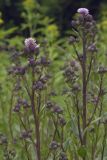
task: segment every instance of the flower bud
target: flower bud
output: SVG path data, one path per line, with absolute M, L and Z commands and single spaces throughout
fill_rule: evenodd
M 58 114 L 62 114 L 63 112 L 63 110 L 57 105 L 55 105 L 53 109 L 53 112 Z
M 14 74 L 23 75 L 24 75 L 26 70 L 25 67 L 18 66 L 17 68 L 17 66 L 13 68 L 14 72 Z
M 102 66 L 100 66 L 98 70 L 98 73 L 101 74 L 107 73 L 107 68 L 106 68 Z
M 20 110 L 20 104 L 16 104 L 13 110 L 15 112 L 19 112 Z
M 30 106 L 26 100 L 22 100 L 23 109 L 24 107 L 25 109 L 30 107 Z
M 86 17 L 86 20 L 90 22 L 94 19 L 93 18 L 92 15 L 88 14 Z
M 88 51 L 93 52 L 97 52 L 97 48 L 96 48 L 95 44 L 91 44 L 88 48 Z
M 50 101 L 49 100 L 46 104 L 46 108 L 50 109 L 51 108 L 55 105 Z
M 35 82 L 35 84 L 33 86 L 34 90 L 43 90 L 44 88 L 44 83 L 43 82 L 39 80 L 40 81 Z
M 35 66 L 35 62 L 34 58 L 29 58 L 29 65 L 31 66 Z
M 61 118 L 60 116 L 59 123 L 62 127 L 66 125 L 66 122 L 64 118 L 62 116 Z
M 73 21 L 71 23 L 72 27 L 77 27 L 79 25 L 79 21 L 75 20 L 71 20 Z
M 56 141 L 52 141 L 49 147 L 50 149 L 55 150 L 57 149 L 59 145 L 58 144 Z

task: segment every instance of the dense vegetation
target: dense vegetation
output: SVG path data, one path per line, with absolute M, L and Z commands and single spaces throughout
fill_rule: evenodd
M 90 0 L 90 1 L 75 3 L 75 1 L 65 3 L 65 1 L 46 1 L 39 0 L 37 1 L 29 0 L 19 1 L 21 0 L 13 1 L 6 0 L 6 2 L 2 1 L 0 3 L 1 10 L 0 21 L 0 69 L 1 67 L 0 76 L 0 159 L 3 160 L 107 160 L 107 153 L 106 151 L 107 145 L 106 141 L 107 137 L 107 110 L 106 106 L 107 100 L 107 79 L 107 66 L 106 62 L 107 58 L 106 47 L 107 19 L 106 21 L 107 12 L 106 1 L 102 3 L 99 1 L 98 6 L 94 8 L 97 4 Z M 77 14 L 77 8 L 81 6 L 86 6 L 90 8 L 89 13 L 87 9 L 79 10 Z M 98 19 L 97 24 L 94 19 Z

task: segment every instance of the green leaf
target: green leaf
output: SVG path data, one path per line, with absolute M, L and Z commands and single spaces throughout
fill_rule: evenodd
M 87 152 L 85 147 L 83 146 L 79 148 L 78 151 L 78 155 L 83 158 L 87 155 Z

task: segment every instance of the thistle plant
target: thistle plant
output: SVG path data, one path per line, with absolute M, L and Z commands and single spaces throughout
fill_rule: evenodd
M 8 71 L 11 76 L 13 80 L 13 89 L 11 99 L 11 105 L 9 115 L 9 127 L 11 135 L 12 141 L 10 142 L 17 144 L 21 147 L 21 150 L 25 149 L 25 154 L 23 154 L 23 159 L 33 159 L 37 160 L 48 159 L 67 159 L 63 144 L 64 140 L 64 127 L 66 122 L 63 116 L 63 109 L 56 102 L 51 100 L 51 79 L 52 75 L 49 72 L 49 66 L 51 65 L 51 61 L 49 60 L 48 55 L 41 55 L 40 50 L 41 46 L 36 43 L 35 39 L 31 38 L 27 38 L 25 41 L 25 46 L 24 50 L 20 53 L 15 52 L 12 56 L 13 65 Z M 14 130 L 14 123 L 17 123 L 18 130 Z M 17 150 L 15 155 L 18 155 Z
M 69 44 L 72 45 L 72 58 L 67 60 L 63 68 L 64 84 L 61 80 L 61 86 L 55 86 L 54 80 L 55 80 L 52 62 L 49 58 L 49 51 L 47 51 L 47 46 L 45 40 L 44 43 L 39 45 L 36 40 L 32 37 L 25 39 L 24 49 L 20 52 L 15 51 L 15 53 L 11 56 L 12 64 L 8 71 L 12 84 L 12 91 L 10 103 L 9 118 L 9 124 L 8 128 L 10 132 L 10 137 L 0 132 L 0 143 L 3 149 L 4 159 L 9 160 L 13 159 L 44 160 L 103 160 L 107 158 L 106 152 L 107 126 L 106 97 L 106 74 L 107 70 L 106 66 L 102 61 L 101 55 L 99 51 L 98 38 L 97 34 L 98 32 L 96 23 L 88 9 L 84 8 L 80 8 L 77 11 L 76 19 L 72 21 L 72 28 L 73 32 L 69 39 Z M 63 94 L 59 95 L 59 90 L 58 94 L 54 93 L 53 88 L 57 91 L 63 84 L 64 86 Z
M 80 159 L 87 160 L 104 159 L 104 152 L 106 144 L 106 122 L 104 114 L 105 110 L 105 95 L 106 95 L 104 79 L 107 71 L 106 67 L 100 62 L 98 50 L 96 44 L 97 38 L 96 33 L 97 35 L 97 30 L 96 23 L 93 18 L 89 13 L 89 10 L 85 8 L 81 8 L 77 10 L 77 18 L 72 21 L 72 28 L 74 32 L 72 36 L 69 38 L 69 42 L 72 46 L 75 54 L 72 55 L 72 60 L 66 63 L 64 69 L 64 75 L 67 87 L 65 102 L 67 105 L 69 114 L 71 119 L 73 119 L 75 126 L 71 133 L 72 137 L 73 145 L 72 150 L 73 150 L 71 159 L 79 160 Z

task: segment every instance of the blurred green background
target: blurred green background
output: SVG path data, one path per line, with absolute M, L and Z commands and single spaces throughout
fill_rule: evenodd
M 10 44 L 11 43 L 15 44 L 15 45 L 19 46 L 21 41 L 17 41 L 17 38 L 23 39 L 23 35 L 25 37 L 33 36 L 37 36 L 41 34 L 44 35 L 51 30 L 53 32 L 58 32 L 58 37 L 65 37 L 70 29 L 71 29 L 71 21 L 73 16 L 78 8 L 83 7 L 85 7 L 89 9 L 91 14 L 93 15 L 96 20 L 100 21 L 101 27 L 105 27 L 106 29 L 106 22 L 105 18 L 107 14 L 107 1 L 105 0 L 76 0 L 24 0 L 0 0 L 0 39 L 1 43 L 6 42 Z M 14 43 L 12 39 L 11 42 L 8 42 L 8 38 L 14 38 Z M 50 25 L 54 24 L 54 26 Z M 47 31 L 44 30 L 46 29 Z
M 30 14 L 32 13 L 34 16 L 34 22 L 35 20 L 37 24 L 37 28 L 41 27 L 40 24 L 43 25 L 43 22 L 44 18 L 48 17 L 50 20 L 52 19 L 58 27 L 62 37 L 65 34 L 66 30 L 70 29 L 70 23 L 73 16 L 77 9 L 81 7 L 85 7 L 89 9 L 91 13 L 96 19 L 100 19 L 102 18 L 101 15 L 106 13 L 101 13 L 106 11 L 107 1 L 105 0 L 75 0 L 77 1 L 73 0 L 1 0 L 0 3 L 1 18 L 2 20 L 0 22 L 4 28 L 4 29 L 8 29 L 12 27 L 22 27 L 22 24 L 28 23 L 28 19 L 31 20 Z M 30 33 L 25 33 L 24 31 L 26 31 L 24 27 L 23 30 L 23 32 L 21 33 L 22 30 L 18 30 L 17 28 L 17 34 L 25 35 Z M 38 21 L 42 20 L 41 22 Z
M 0 133 L 5 133 L 7 136 L 9 132 L 8 121 L 8 116 L 10 104 L 12 85 L 11 81 L 7 73 L 7 69 L 12 62 L 9 59 L 14 50 L 22 50 L 25 38 L 30 36 L 35 37 L 39 43 L 42 43 L 44 39 L 48 43 L 47 47 L 47 51 L 53 63 L 52 69 L 53 73 L 55 73 L 53 81 L 54 82 L 52 87 L 56 86 L 58 93 L 61 89 L 63 84 L 62 72 L 61 74 L 60 68 L 64 65 L 65 60 L 69 59 L 69 58 L 73 57 L 71 53 L 73 52 L 71 47 L 68 44 L 68 38 L 72 33 L 71 25 L 71 21 L 78 8 L 85 7 L 89 9 L 94 18 L 97 22 L 97 25 L 99 29 L 98 36 L 99 43 L 100 49 L 100 61 L 104 61 L 103 53 L 106 53 L 107 49 L 106 43 L 107 39 L 107 0 L 0 0 Z M 58 98 L 58 102 L 62 104 L 60 94 Z M 0 148 L 0 159 L 2 160 L 2 153 Z M 106 64 L 106 58 L 105 61 Z
M 107 14 L 107 1 L 105 0 L 76 0 L 24 0 L 0 0 L 0 44 L 5 44 L 11 46 L 15 45 L 16 47 L 21 46 L 21 42 L 23 41 L 23 37 L 26 37 L 33 36 L 37 37 L 41 35 L 46 36 L 50 30 L 55 33 L 56 38 L 62 37 L 66 37 L 71 29 L 71 21 L 77 9 L 81 7 L 85 7 L 89 9 L 91 13 L 101 26 L 100 25 L 101 29 L 107 28 L 106 27 L 107 23 L 105 19 L 105 18 Z M 12 39 L 10 41 L 10 38 L 14 38 Z M 17 39 L 17 38 L 21 40 L 17 40 Z

